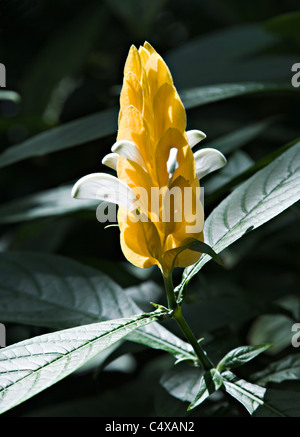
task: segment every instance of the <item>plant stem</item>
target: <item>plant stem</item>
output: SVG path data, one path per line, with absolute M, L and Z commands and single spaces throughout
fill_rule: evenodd
M 174 289 L 172 277 L 172 273 L 171 272 L 166 276 L 163 275 L 165 285 L 166 295 L 167 293 L 168 306 L 170 310 L 175 310 L 177 307 L 178 306 L 174 291 Z
M 208 370 L 214 367 L 213 365 L 200 345 L 197 340 L 195 336 L 187 323 L 182 313 L 181 306 L 177 303 L 174 290 L 171 271 L 168 276 L 164 276 L 165 287 L 166 291 L 169 309 L 174 311 L 173 312 L 172 318 L 175 319 L 189 343 L 191 344 L 198 359 L 204 370 Z

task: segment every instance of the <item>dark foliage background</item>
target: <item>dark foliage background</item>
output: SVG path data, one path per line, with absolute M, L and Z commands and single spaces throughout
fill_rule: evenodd
M 108 129 L 108 134 L 74 147 L 36 156 L 1 168 L 0 247 L 2 251 L 34 251 L 60 254 L 83 262 L 105 272 L 123 287 L 135 286 L 145 279 L 151 279 L 161 287 L 161 278 L 157 270 L 140 271 L 127 264 L 121 252 L 117 227 L 106 229 L 95 220 L 95 208 L 88 210 L 65 210 L 53 202 L 47 203 L 48 190 L 71 185 L 84 174 L 106 170 L 101 163 L 102 157 L 108 152 L 116 137 L 116 114 L 124 62 L 131 44 L 139 45 L 148 40 L 164 58 L 170 67 L 179 93 L 189 88 L 226 83 L 253 82 L 274 82 L 291 84 L 291 65 L 299 61 L 299 3 L 295 0 L 278 1 L 200 0 L 64 0 L 57 2 L 46 0 L 1 0 L 0 5 L 0 62 L 6 66 L 7 89 L 20 93 L 21 101 L 0 100 L 0 152 L 12 147 L 50 129 L 101 111 L 110 111 L 107 120 L 99 119 L 98 129 Z M 190 284 L 185 309 L 186 316 L 199 337 L 205 337 L 207 348 L 220 354 L 242 344 L 274 341 L 274 349 L 240 370 L 240 376 L 248 378 L 275 360 L 298 353 L 291 345 L 291 325 L 300 321 L 299 256 L 299 203 L 227 249 L 224 254 L 225 269 L 210 262 Z M 122 355 L 122 361 L 116 361 L 102 373 L 95 369 L 73 375 L 6 414 L 10 416 L 40 416 L 115 416 L 184 415 L 186 405 L 172 397 L 159 385 L 159 379 L 172 361 L 166 354 L 129 343 L 115 355 Z M 234 187 L 221 191 L 222 185 L 241 174 L 241 180 L 247 176 L 243 171 L 299 136 L 299 96 L 292 88 L 288 91 L 251 94 L 188 109 L 188 127 L 202 130 L 208 135 L 204 145 L 220 146 L 232 164 L 231 173 L 218 181 L 214 174 L 204 181 L 206 216 Z M 246 411 L 231 399 L 225 397 L 209 400 L 192 414 L 203 416 L 247 416 Z M 10 323 L 7 330 L 7 344 L 46 332 L 46 329 Z M 296 380 L 270 384 L 271 387 L 300 391 L 300 383 Z M 273 19 L 282 14 L 291 14 L 288 22 Z M 173 323 L 167 323 L 168 329 L 175 330 Z M 235 131 L 236 137 L 226 137 Z M 38 199 L 31 196 L 42 193 Z M 60 206 L 66 201 L 63 196 Z M 180 279 L 180 270 L 175 277 Z M 164 302 L 163 293 L 159 299 Z

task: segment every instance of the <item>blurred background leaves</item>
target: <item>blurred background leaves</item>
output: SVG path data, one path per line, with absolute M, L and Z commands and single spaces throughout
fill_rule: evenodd
M 131 44 L 140 45 L 147 39 L 167 61 L 179 92 L 188 110 L 188 129 L 202 129 L 208 136 L 203 145 L 221 149 L 229 161 L 226 168 L 204 181 L 206 197 L 206 216 L 239 183 L 249 177 L 247 171 L 274 154 L 283 146 L 299 137 L 299 89 L 291 87 L 292 65 L 299 61 L 299 6 L 296 0 L 276 2 L 270 0 L 246 2 L 235 0 L 88 0 L 63 0 L 54 4 L 49 0 L 0 0 L 0 62 L 6 66 L 6 88 L 0 90 L 0 164 L 1 168 L 0 251 L 26 251 L 64 255 L 108 274 L 142 307 L 147 308 L 149 294 L 159 300 L 161 280 L 157 270 L 140 271 L 126 262 L 120 249 L 118 228 L 106 229 L 95 220 L 95 203 L 75 201 L 70 196 L 71 185 L 80 177 L 92 172 L 104 171 L 101 160 L 115 141 L 117 125 L 118 103 L 124 61 Z M 274 341 L 274 348 L 240 370 L 239 377 L 265 381 L 273 389 L 300 391 L 299 378 L 288 378 L 294 367 L 297 376 L 300 362 L 295 358 L 297 351 L 291 345 L 291 325 L 300 321 L 299 256 L 300 235 L 299 230 L 300 211 L 298 203 L 259 229 L 247 235 L 224 251 L 225 269 L 210 263 L 191 281 L 184 309 L 188 320 L 199 337 L 205 336 L 205 347 L 216 360 L 234 346 Z M 157 380 L 173 367 L 172 360 L 163 353 L 130 343 L 119 352 L 133 356 L 138 366 L 125 373 L 120 366 L 108 368 L 103 379 L 95 367 L 92 372 L 74 375 L 12 411 L 7 415 L 89 415 L 109 416 L 113 405 L 115 415 L 186 415 L 184 405 L 165 391 Z M 221 393 L 190 413 L 201 416 L 246 415 L 244 409 Z M 8 327 L 8 343 L 46 332 L 45 328 L 11 322 Z M 147 278 L 149 286 L 139 292 L 138 286 Z M 173 324 L 168 322 L 166 326 L 180 336 Z M 146 392 L 146 398 L 139 395 L 141 386 Z M 235 185 L 226 185 L 239 176 Z M 180 280 L 181 271 L 177 271 L 175 279 Z

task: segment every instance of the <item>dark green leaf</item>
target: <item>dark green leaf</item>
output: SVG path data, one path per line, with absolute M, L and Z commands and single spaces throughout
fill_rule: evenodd
M 223 262 L 221 257 L 207 244 L 201 241 L 194 239 L 190 239 L 191 241 L 185 246 L 184 246 L 183 250 L 187 249 L 198 252 L 202 253 L 207 254 L 216 261 L 219 265 L 223 265 Z
M 229 370 L 233 368 L 238 367 L 251 360 L 268 349 L 273 345 L 271 344 L 260 344 L 262 345 L 248 346 L 242 346 L 235 349 L 226 354 L 222 360 L 217 364 L 217 369 L 221 372 L 225 370 Z
M 174 76 L 176 85 L 179 89 L 189 86 L 194 86 L 225 82 L 233 82 L 253 80 L 277 80 L 286 74 L 286 66 L 289 63 L 277 62 L 277 68 L 266 62 L 265 69 L 261 69 L 262 64 L 259 65 L 260 58 L 254 55 L 276 45 L 279 39 L 274 35 L 264 30 L 260 24 L 250 23 L 237 26 L 226 27 L 206 34 L 193 39 L 173 50 L 166 56 L 166 60 Z
M 117 117 L 118 111 L 115 109 L 107 109 L 105 111 L 81 118 L 37 135 L 17 145 L 10 147 L 0 154 L 0 168 L 28 158 L 39 156 L 76 146 L 84 143 L 105 137 L 115 132 L 117 128 Z
M 258 82 L 241 82 L 237 83 L 229 83 L 217 84 L 214 86 L 207 86 L 191 88 L 180 92 L 180 96 L 186 108 L 187 109 L 214 102 L 230 98 L 242 96 L 255 93 L 278 92 L 299 92 L 299 89 L 295 88 L 289 83 Z
M 249 142 L 253 140 L 265 131 L 275 122 L 276 118 L 270 118 L 265 120 L 242 127 L 239 129 L 221 136 L 212 141 L 208 142 L 207 147 L 215 148 L 222 152 L 222 153 L 226 155 L 242 147 Z

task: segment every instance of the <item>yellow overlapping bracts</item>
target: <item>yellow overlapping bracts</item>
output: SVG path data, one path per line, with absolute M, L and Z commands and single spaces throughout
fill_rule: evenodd
M 118 220 L 121 233 L 121 246 L 124 254 L 129 261 L 139 267 L 148 267 L 156 263 L 166 275 L 173 267 L 185 267 L 194 263 L 198 260 L 201 254 L 188 249 L 181 251 L 190 237 L 203 241 L 203 229 L 204 219 L 203 210 L 199 197 L 199 181 L 196 175 L 195 160 L 186 135 L 186 112 L 174 85 L 170 71 L 161 56 L 146 42 L 138 51 L 133 45 L 129 51 L 124 70 L 124 79 L 120 99 L 120 109 L 117 141 L 126 140 L 133 142 L 137 147 L 143 158 L 145 166 L 133 161 L 119 156 L 117 167 L 118 178 L 124 181 L 134 192 L 139 193 L 138 187 L 143 187 L 148 192 L 148 205 L 140 212 L 148 216 L 148 221 L 133 221 L 130 213 L 125 207 L 119 206 Z M 187 233 L 187 225 L 194 225 L 183 213 L 183 219 L 179 222 L 174 219 L 175 213 L 179 208 L 183 208 L 184 199 L 184 187 L 189 187 L 192 193 L 193 211 L 200 210 L 197 219 L 199 225 L 196 233 Z M 167 190 L 178 186 L 182 193 L 182 204 L 179 205 L 171 201 L 170 221 L 163 221 L 164 194 Z M 151 187 L 157 187 L 162 194 L 159 206 L 159 215 L 155 214 L 151 208 Z M 177 167 L 171 179 L 167 169 L 167 164 L 171 149 L 177 149 Z

